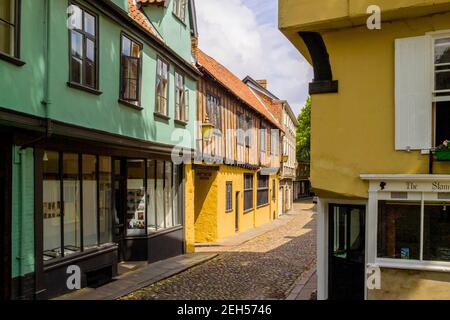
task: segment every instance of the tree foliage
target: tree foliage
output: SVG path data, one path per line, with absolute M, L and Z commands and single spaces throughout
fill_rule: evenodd
M 299 124 L 297 130 L 296 136 L 296 140 L 297 160 L 300 161 L 310 161 L 311 143 L 311 97 L 309 97 L 304 107 L 298 116 L 298 122 Z

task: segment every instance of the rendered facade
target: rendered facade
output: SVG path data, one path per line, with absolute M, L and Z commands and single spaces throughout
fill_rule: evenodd
M 296 169 L 298 165 L 296 158 L 296 132 L 298 124 L 297 120 L 288 102 L 284 100 L 281 100 L 267 89 L 268 84 L 267 80 L 255 80 L 250 77 L 246 77 L 244 81 L 258 97 L 263 104 L 274 114 L 281 126 L 282 130 L 281 138 L 280 142 L 282 155 L 281 159 L 279 175 L 278 202 L 279 206 L 278 211 L 279 216 L 288 212 L 293 208 L 294 194 L 294 181 L 296 177 Z
M 193 211 L 190 189 L 192 182 L 191 166 L 172 162 L 171 154 L 174 145 L 181 146 L 191 154 L 194 148 L 194 123 L 196 112 L 196 81 L 200 74 L 193 64 L 191 39 L 197 37 L 194 1 L 166 0 L 162 4 L 141 0 L 85 1 L 29 0 L 1 0 L 0 5 L 0 71 L 1 193 L 1 295 L 7 299 L 45 299 L 66 292 L 67 266 L 75 264 L 81 268 L 82 286 L 95 286 L 117 275 L 117 262 L 131 260 L 156 261 L 193 250 L 194 235 L 188 225 L 194 220 L 185 214 Z M 191 138 L 180 142 L 171 135 L 178 131 Z
M 312 98 L 312 144 L 311 177 L 313 191 L 319 196 L 318 215 L 318 299 L 450 299 L 450 241 L 447 231 L 449 227 L 447 206 L 449 200 L 450 168 L 447 162 L 445 141 L 449 138 L 450 47 L 450 1 L 417 0 L 405 1 L 295 1 L 279 0 L 279 28 L 314 68 L 314 81 L 309 85 Z M 369 5 L 378 5 L 381 10 L 381 29 L 369 29 L 366 23 L 371 14 L 366 13 Z M 366 285 L 366 273 L 372 274 L 380 270 L 381 287 L 369 290 Z
M 197 108 L 197 118 L 200 124 L 197 128 L 196 157 L 194 162 L 195 180 L 195 241 L 201 243 L 213 242 L 232 235 L 270 222 L 278 217 L 278 195 L 280 159 L 280 139 L 281 127 L 274 115 L 247 85 L 217 61 L 198 49 L 198 68 L 203 74 L 198 83 Z

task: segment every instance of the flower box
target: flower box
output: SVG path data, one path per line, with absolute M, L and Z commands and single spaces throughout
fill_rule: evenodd
M 439 161 L 450 161 L 450 149 L 446 149 L 448 150 L 438 150 L 435 152 L 436 158 Z

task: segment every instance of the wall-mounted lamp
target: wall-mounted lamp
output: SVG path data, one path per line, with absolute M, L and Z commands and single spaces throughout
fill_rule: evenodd
M 202 136 L 205 140 L 209 140 L 211 138 L 213 131 L 213 130 L 215 127 L 210 121 L 209 117 L 210 116 L 206 115 L 204 124 L 203 122 L 202 125 Z

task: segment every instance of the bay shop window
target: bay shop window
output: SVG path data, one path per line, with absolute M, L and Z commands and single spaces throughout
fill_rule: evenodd
M 44 234 L 43 238 L 44 248 L 43 257 L 44 261 L 50 261 L 56 258 L 68 256 L 104 244 L 112 242 L 111 213 L 111 158 L 101 156 L 72 153 L 64 153 L 53 151 L 45 151 L 43 162 L 43 226 Z
M 440 31 L 417 37 L 398 39 L 395 42 L 395 140 L 396 150 L 429 150 L 434 147 L 440 146 L 445 140 L 450 140 L 450 30 L 446 32 Z
M 43 241 L 44 245 L 43 259 L 47 262 L 57 258 L 65 257 L 113 242 L 112 226 L 120 224 L 122 212 L 125 220 L 126 237 L 143 236 L 182 225 L 182 168 L 166 160 L 124 159 L 126 166 L 124 194 L 115 187 L 122 183 L 116 177 L 121 176 L 119 165 L 109 157 L 103 156 L 52 151 L 45 151 L 43 161 Z M 112 205 L 116 202 L 115 209 Z
M 402 202 L 380 201 L 378 208 L 378 242 L 377 246 L 378 258 L 443 262 L 450 262 L 450 203 L 437 201 L 413 202 Z
M 182 212 L 181 203 L 182 199 L 181 188 L 182 181 L 181 172 L 181 167 L 173 164 L 172 162 L 159 160 L 127 160 L 127 196 L 126 213 L 127 217 L 126 224 L 127 236 L 140 236 L 182 225 Z

